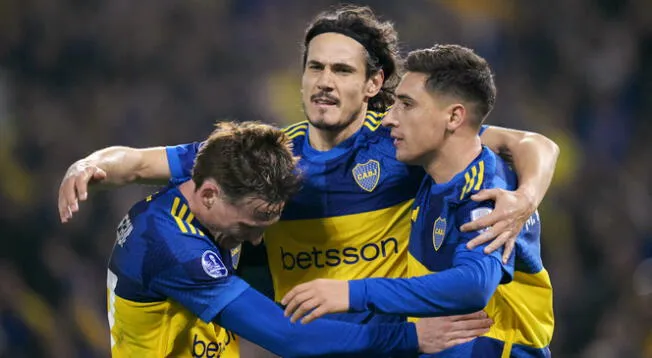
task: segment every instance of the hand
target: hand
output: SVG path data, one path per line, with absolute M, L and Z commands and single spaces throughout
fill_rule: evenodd
M 536 206 L 531 198 L 519 191 L 511 191 L 493 188 L 495 189 L 484 189 L 470 198 L 477 202 L 481 202 L 490 200 L 495 202 L 495 208 L 490 214 L 465 224 L 461 226 L 461 231 L 466 232 L 480 230 L 486 228 L 488 229 L 476 237 L 467 244 L 467 248 L 470 249 L 495 239 L 483 250 L 487 255 L 504 245 L 503 257 L 502 257 L 503 263 L 507 263 L 515 244 L 516 239 L 529 217 L 536 211 Z
M 302 317 L 301 323 L 305 324 L 328 313 L 348 312 L 349 308 L 349 285 L 347 281 L 328 279 L 317 279 L 306 283 L 298 285 L 285 295 L 280 303 L 286 306 L 285 313 L 286 317 L 292 315 L 291 322 L 295 322 Z
M 493 322 L 483 310 L 475 313 L 458 316 L 438 317 L 424 318 L 416 322 L 416 326 L 420 352 L 428 354 L 437 353 L 456 345 L 468 342 L 488 332 Z
M 58 200 L 58 206 L 61 222 L 64 223 L 71 219 L 73 214 L 79 210 L 79 201 L 85 201 L 88 196 L 87 189 L 88 185 L 100 182 L 108 177 L 106 172 L 100 168 L 86 161 L 82 160 L 71 165 L 67 171 L 60 185 Z

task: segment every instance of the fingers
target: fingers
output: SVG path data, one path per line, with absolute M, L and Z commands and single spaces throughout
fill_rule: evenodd
M 95 181 L 102 181 L 107 178 L 107 172 L 102 169 L 98 167 L 97 166 L 95 172 L 93 175 L 92 179 Z
M 456 339 L 446 342 L 445 347 L 445 349 L 458 345 L 470 342 L 471 341 L 477 337 L 475 335 L 474 337 L 462 338 Z
M 65 223 L 72 218 L 73 214 L 79 210 L 79 201 L 87 200 L 88 196 L 88 185 L 91 180 L 96 181 L 101 181 L 107 178 L 107 173 L 103 170 L 94 166 L 88 166 L 84 167 L 75 163 L 69 169 L 61 184 L 59 189 L 58 206 L 61 222 Z
M 488 318 L 488 316 L 486 312 L 481 310 L 473 313 L 462 315 L 452 316 L 448 316 L 454 321 L 459 321 L 468 320 L 481 319 Z
M 304 284 L 300 284 L 291 289 L 281 300 L 281 304 L 285 306 L 294 299 L 294 297 L 307 289 L 305 282 Z
M 319 305 L 319 306 L 303 318 L 301 321 L 302 324 L 306 324 L 311 322 L 316 319 L 323 316 L 328 313 L 329 313 L 327 309 L 323 305 Z
M 317 308 L 321 304 L 321 300 L 315 297 L 310 297 L 301 303 L 294 312 L 289 320 L 293 323 L 297 322 L 301 318 L 308 314 L 310 312 Z
M 81 174 L 76 176 L 75 181 L 75 189 L 79 200 L 84 201 L 86 200 L 88 196 L 87 191 L 88 187 L 88 183 L 94 175 L 96 171 L 96 167 L 86 167 Z M 78 211 L 78 206 L 72 210 L 74 212 Z
M 468 223 L 463 224 L 459 229 L 464 232 L 476 231 L 494 226 L 497 223 L 504 220 L 508 217 L 507 213 L 500 211 L 494 210 L 489 214 L 481 217 Z
M 299 286 L 292 290 L 296 292 L 291 292 L 286 295 L 283 299 L 281 303 L 286 306 L 284 313 L 286 317 L 292 315 L 298 307 L 301 304 L 305 301 L 311 297 L 305 294 L 301 291 L 297 290 Z
M 515 246 L 515 243 L 517 236 L 512 236 L 514 237 L 509 238 L 505 246 L 502 257 L 503 264 L 507 264 L 508 261 L 512 253 Z
M 512 237 L 512 232 L 509 230 L 502 232 L 499 236 L 483 249 L 485 254 L 489 254 L 504 246 L 507 241 Z
M 61 221 L 64 223 L 68 221 L 72 216 L 72 209 L 75 208 L 75 212 L 78 208 L 77 199 L 75 189 L 75 181 L 73 177 L 66 176 L 62 182 L 59 191 L 59 210 Z
M 496 188 L 491 188 L 493 189 L 484 189 L 475 194 L 471 196 L 471 199 L 477 202 L 480 202 L 490 200 L 494 200 L 497 198 L 500 193 L 500 189 Z
M 471 250 L 478 246 L 490 241 L 496 236 L 495 232 L 497 232 L 492 228 L 491 227 L 481 233 L 467 243 L 467 249 Z

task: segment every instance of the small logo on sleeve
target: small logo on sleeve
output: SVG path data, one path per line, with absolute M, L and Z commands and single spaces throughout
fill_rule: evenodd
M 225 277 L 228 275 L 228 271 L 218 255 L 214 251 L 206 250 L 202 255 L 201 262 L 204 270 L 210 277 L 217 278 Z
M 485 216 L 490 214 L 493 210 L 493 209 L 486 207 L 481 207 L 471 211 L 470 215 L 471 221 L 474 221 Z M 478 232 L 482 233 L 488 230 L 488 228 L 486 228 L 478 230 Z

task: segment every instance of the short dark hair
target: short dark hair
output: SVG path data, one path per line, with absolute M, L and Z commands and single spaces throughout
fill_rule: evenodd
M 430 91 L 453 95 L 473 104 L 476 117 L 476 124 L 481 124 L 494 106 L 496 95 L 496 88 L 490 67 L 486 60 L 470 49 L 459 45 L 449 44 L 445 45 L 436 45 L 431 48 L 415 50 L 409 53 L 407 57 L 405 69 L 410 72 L 423 73 L 427 75 L 426 88 Z
M 208 177 L 215 180 L 222 190 L 225 199 L 232 203 L 238 203 L 248 199 L 260 199 L 271 205 L 284 203 L 299 190 L 300 182 L 300 176 L 296 165 L 298 158 L 293 155 L 291 139 L 282 131 L 271 126 L 256 122 L 220 122 L 215 125 L 216 128 L 203 144 L 198 153 L 192 172 L 192 179 L 197 187 L 201 186 Z
M 393 102 L 394 98 L 393 94 L 400 80 L 398 70 L 400 65 L 398 45 L 398 35 L 391 22 L 387 21 L 380 21 L 368 6 L 343 5 L 317 15 L 306 29 L 303 45 L 303 65 L 305 70 L 309 43 L 312 39 L 320 34 L 331 32 L 339 33 L 351 37 L 365 47 L 367 52 L 366 75 L 367 79 L 380 70 L 384 71 L 384 83 L 378 94 L 369 100 L 369 109 L 384 112 Z

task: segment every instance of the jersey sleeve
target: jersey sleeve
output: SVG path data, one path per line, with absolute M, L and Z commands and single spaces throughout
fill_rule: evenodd
M 203 142 L 195 142 L 191 143 L 172 146 L 167 146 L 166 151 L 168 163 L 172 179 L 175 180 L 184 180 L 191 177 L 195 158 Z
M 172 227 L 169 231 L 159 223 L 159 227 L 148 234 L 158 236 L 150 238 L 150 242 L 157 242 L 156 246 L 151 244 L 148 251 L 150 266 L 143 268 L 143 276 L 149 284 L 150 289 L 176 301 L 204 321 L 209 323 L 227 305 L 233 301 L 249 287 L 247 283 L 231 273 L 223 262 L 220 252 L 204 238 L 182 233 Z M 164 240 L 160 240 L 162 236 L 166 236 Z
M 457 229 L 464 224 L 480 218 L 489 214 L 494 210 L 494 202 L 488 201 L 479 203 L 474 201 L 468 200 L 459 207 L 456 213 L 456 218 L 455 218 Z M 469 253 L 473 252 L 485 255 L 483 249 L 492 242 L 491 241 L 475 247 L 473 250 L 469 250 L 466 246 L 468 242 L 484 231 L 484 230 L 469 232 L 462 232 L 458 230 L 459 240 L 455 252 L 453 263 L 454 266 L 462 261 L 476 255 L 470 255 Z M 489 254 L 500 263 L 503 275 L 502 274 L 501 283 L 509 283 L 513 279 L 515 255 L 516 254 L 512 253 L 507 263 L 503 265 L 502 260 L 503 246 Z
M 490 127 L 487 125 L 481 125 L 479 132 L 479 136 L 483 136 L 482 135 L 486 130 L 486 129 Z
M 411 323 L 391 324 L 360 325 L 324 319 L 319 319 L 308 324 L 292 323 L 284 316 L 281 308 L 272 301 L 250 287 L 239 298 L 228 305 L 215 319 L 218 324 L 280 356 L 287 357 L 306 357 L 341 356 L 352 357 L 405 356 L 416 356 L 418 341 L 415 328 Z

